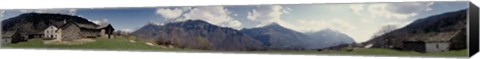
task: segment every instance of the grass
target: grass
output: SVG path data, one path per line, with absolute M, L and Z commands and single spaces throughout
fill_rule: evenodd
M 300 54 L 321 54 L 338 55 L 364 55 L 381 56 L 420 56 L 425 57 L 423 56 L 432 57 L 467 57 L 468 55 L 467 49 L 461 50 L 455 50 L 444 52 L 439 52 L 423 53 L 411 51 L 405 51 L 389 49 L 379 48 L 370 48 L 368 49 L 364 48 L 360 48 L 362 49 L 357 49 L 352 51 L 340 50 L 322 51 L 311 50 L 295 51 L 266 51 L 263 53 L 283 53 Z
M 13 48 L 42 48 L 69 49 L 90 49 L 99 50 L 97 49 L 106 50 L 129 50 L 129 51 L 133 50 L 146 51 L 144 50 L 151 51 L 188 51 L 209 52 L 216 52 L 214 51 L 199 50 L 191 49 L 169 48 L 163 48 L 157 45 L 152 46 L 145 44 L 145 41 L 142 41 L 136 40 L 135 43 L 129 41 L 134 39 L 136 38 L 115 37 L 111 39 L 99 38 L 95 39 L 95 42 L 91 42 L 78 45 L 70 45 L 48 44 L 44 44 L 42 40 L 40 39 L 34 39 L 30 40 L 27 42 L 23 42 L 15 44 L 8 44 L 2 47 Z M 321 54 L 326 55 L 324 54 L 333 55 L 358 55 L 391 56 L 421 56 L 442 57 L 466 57 L 468 56 L 467 51 L 467 49 L 461 50 L 457 50 L 445 52 L 422 53 L 411 51 L 405 51 L 389 49 L 377 48 L 371 48 L 369 49 L 363 48 L 359 49 L 356 49 L 352 51 L 342 50 L 336 50 L 322 51 L 310 50 L 292 51 L 294 50 L 282 51 L 241 51 L 239 52 L 256 53 L 264 53 L 285 54 Z
M 93 42 L 75 45 L 68 45 L 50 44 L 44 44 L 42 39 L 33 39 L 26 42 L 22 42 L 14 44 L 8 44 L 3 47 L 10 48 L 46 48 L 63 49 L 92 49 L 111 50 L 158 50 L 167 51 L 186 50 L 191 50 L 189 49 L 170 48 L 162 48 L 157 45 L 151 46 L 144 43 L 146 42 L 142 41 L 138 41 L 138 39 L 135 43 L 131 42 L 128 42 L 132 39 L 128 39 L 124 37 L 115 37 L 111 39 L 102 38 L 98 38 Z

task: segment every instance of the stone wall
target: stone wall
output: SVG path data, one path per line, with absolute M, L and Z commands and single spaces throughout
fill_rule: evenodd
M 72 24 L 73 25 L 68 25 L 64 28 L 62 28 L 62 39 L 61 40 L 71 41 L 72 40 L 77 40 L 81 38 L 80 33 L 80 28 L 79 27 Z
M 95 38 L 100 36 L 99 32 L 100 34 L 100 31 L 99 30 L 89 29 L 81 29 L 81 32 L 80 33 L 82 37 L 91 38 Z
M 431 43 L 427 43 L 425 44 L 426 50 L 426 52 L 439 52 L 448 51 L 450 46 L 450 43 L 446 42 L 429 42 Z

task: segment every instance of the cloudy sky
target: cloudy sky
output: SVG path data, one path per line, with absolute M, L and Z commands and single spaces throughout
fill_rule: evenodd
M 75 15 L 83 17 L 95 23 L 104 23 L 106 22 L 112 24 L 116 29 L 129 31 L 133 31 L 148 23 L 161 24 L 176 21 L 182 21 L 190 19 L 197 19 L 204 20 L 212 24 L 224 27 L 230 27 L 236 29 L 261 27 L 262 26 L 270 24 L 274 22 L 279 24 L 284 27 L 297 31 L 305 33 L 318 31 L 327 28 L 339 31 L 348 35 L 355 39 L 358 42 L 364 42 L 371 38 L 374 33 L 380 30 L 381 27 L 387 25 L 394 25 L 403 26 L 415 20 L 438 14 L 465 9 L 468 7 L 468 2 L 404 2 L 400 3 L 368 3 L 346 4 L 300 4 L 278 5 L 249 5 L 227 6 L 203 6 L 173 7 L 152 7 L 130 8 L 98 8 L 76 9 L 43 9 L 21 10 L 0 10 L 0 19 L 5 19 L 17 16 L 23 13 L 33 12 L 42 13 L 57 13 Z

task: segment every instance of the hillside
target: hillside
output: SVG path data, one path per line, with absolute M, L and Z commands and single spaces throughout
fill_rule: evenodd
M 5 34 L 5 32 L 12 31 L 16 31 L 20 34 L 26 35 L 27 34 L 42 34 L 45 29 L 49 26 L 52 25 L 57 26 L 61 26 L 65 24 L 63 23 L 70 22 L 75 22 L 79 26 L 87 28 L 95 28 L 100 26 L 83 18 L 77 16 L 60 14 L 41 13 L 25 13 L 18 16 L 6 19 L 2 21 L 2 34 Z M 12 40 L 12 43 L 22 42 L 26 40 L 18 39 L 14 39 L 16 40 Z M 25 36 L 29 38 L 34 37 L 32 36 Z
M 2 21 L 2 31 L 7 31 L 18 30 L 22 32 L 34 33 L 43 30 L 49 26 L 50 25 L 60 26 L 63 25 L 64 21 L 72 21 L 77 23 L 82 26 L 87 27 L 97 27 L 98 25 L 83 18 L 77 16 L 58 14 L 40 13 L 26 13 L 18 16 L 6 19 Z
M 419 38 L 452 38 L 450 41 L 452 42 L 451 47 L 452 45 L 451 49 L 465 49 L 466 47 L 466 20 L 467 10 L 461 10 L 459 11 L 449 12 L 441 14 L 428 17 L 423 19 L 419 19 L 404 27 L 374 38 L 362 44 L 373 44 L 374 49 L 375 48 L 396 48 L 403 49 L 401 41 L 407 41 L 405 40 L 414 41 L 444 41 L 444 39 L 416 39 Z M 453 38 L 448 36 L 454 36 Z
M 247 29 L 242 29 L 241 32 L 249 35 L 263 43 L 264 45 L 268 46 L 269 49 L 274 50 L 298 50 L 305 49 L 307 41 L 310 40 L 311 40 L 311 38 L 304 34 L 287 28 L 285 28 L 280 25 L 276 23 L 272 23 L 272 24 L 262 27 Z
M 262 42 L 257 41 L 253 38 L 234 29 L 225 27 L 221 27 L 214 25 L 210 24 L 207 22 L 199 20 L 186 20 L 188 21 L 169 23 L 162 26 L 149 24 L 136 31 L 131 34 L 140 38 L 148 39 L 152 39 L 156 40 L 158 44 L 172 44 L 177 47 L 182 48 L 206 49 L 211 50 L 264 50 L 265 46 L 260 43 Z
M 343 33 L 330 29 L 323 29 L 325 30 L 316 31 L 318 32 L 307 33 L 305 34 L 312 38 L 312 40 L 311 41 L 307 41 L 310 43 L 308 47 L 305 48 L 310 49 L 319 49 L 329 47 L 335 46 L 343 44 L 350 44 L 355 43 L 354 39 L 347 35 Z

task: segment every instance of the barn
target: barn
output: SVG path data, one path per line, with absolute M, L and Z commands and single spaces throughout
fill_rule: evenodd
M 68 41 L 75 40 L 83 38 L 94 38 L 101 37 L 110 38 L 114 30 L 112 26 L 110 24 L 102 26 L 94 26 L 78 24 L 75 22 L 67 22 L 58 29 L 58 33 L 57 33 L 59 37 L 56 38 L 59 40 L 64 40 Z
M 101 37 L 108 38 L 110 39 L 114 29 L 110 24 L 104 25 L 99 25 L 83 24 L 79 24 L 73 21 L 63 21 L 63 24 L 58 26 L 52 25 L 51 25 L 43 30 L 35 32 L 36 31 L 24 32 L 24 33 L 16 31 L 8 31 L 2 32 L 2 41 L 1 39 L 2 44 L 5 44 L 19 42 L 34 38 L 53 39 L 65 41 L 69 41 L 76 40 L 84 38 L 96 38 Z
M 2 36 L 1 41 L 0 41 L 2 45 L 5 44 L 16 43 L 21 41 L 25 41 L 26 37 L 22 36 L 19 32 L 15 31 L 4 31 L 6 32 L 2 32 Z
M 436 33 L 420 34 L 416 35 L 416 36 L 402 42 L 404 51 L 405 50 L 412 50 L 414 51 L 426 53 L 431 52 L 442 52 L 449 51 L 452 43 L 452 39 L 458 35 L 460 31 L 455 31 L 453 32 L 442 32 Z
M 419 52 L 442 52 L 450 50 L 448 49 L 450 46 L 450 42 L 446 41 L 404 41 L 403 44 L 404 42 L 404 46 L 405 50 L 411 50 Z
M 80 33 L 80 29 L 78 25 L 74 22 L 67 22 L 66 24 L 62 25 L 58 31 L 59 32 L 58 35 L 59 35 L 57 39 L 62 40 L 70 41 L 73 40 L 81 39 Z
M 111 24 L 107 24 L 109 25 L 102 26 L 97 29 L 100 29 L 100 35 L 103 37 L 110 39 L 114 36 L 112 36 L 114 30 L 115 30 Z

